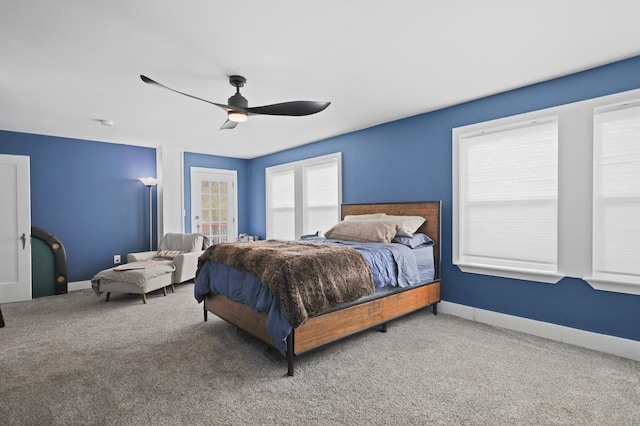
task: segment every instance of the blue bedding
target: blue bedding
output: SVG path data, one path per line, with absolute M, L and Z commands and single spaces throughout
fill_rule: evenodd
M 194 294 L 197 301 L 202 302 L 207 294 L 211 293 L 224 295 L 230 300 L 251 306 L 254 312 L 267 314 L 266 326 L 268 335 L 275 346 L 282 355 L 286 357 L 286 339 L 292 328 L 289 322 L 267 286 L 262 284 L 256 276 L 248 272 L 238 270 L 216 262 L 208 260 L 202 266 L 195 280 Z
M 364 258 L 371 270 L 375 287 L 383 287 L 388 285 L 395 286 L 406 287 L 420 283 L 420 275 L 415 257 L 412 253 L 412 249 L 402 244 L 368 243 L 327 239 L 320 237 L 306 239 L 305 242 L 339 245 L 351 247 L 358 251 Z
M 271 340 L 282 355 L 286 356 L 286 339 L 292 328 L 268 287 L 262 284 L 253 274 L 235 269 L 209 260 L 203 264 L 195 281 L 194 294 L 197 301 L 201 302 L 208 293 L 222 294 L 231 300 L 251 306 L 256 313 L 267 313 L 267 332 Z M 362 255 L 371 269 L 376 291 L 381 291 L 394 287 L 406 287 L 421 283 L 432 281 L 435 276 L 432 247 L 427 245 L 412 249 L 402 244 L 364 243 L 325 239 L 320 237 L 304 240 L 305 243 L 332 244 L 352 247 Z

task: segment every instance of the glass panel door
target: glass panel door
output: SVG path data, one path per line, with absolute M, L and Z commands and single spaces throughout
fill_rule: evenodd
M 236 175 L 234 171 L 199 168 L 191 167 L 191 215 L 191 232 L 202 234 L 210 238 L 211 243 L 219 243 L 236 240 L 237 234 L 235 216 L 235 187 Z

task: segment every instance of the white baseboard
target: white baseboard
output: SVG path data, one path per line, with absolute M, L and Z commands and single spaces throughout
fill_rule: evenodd
M 67 290 L 70 291 L 89 289 L 91 289 L 91 282 L 92 281 L 88 280 L 86 281 L 68 282 L 67 286 Z
M 640 362 L 640 341 L 633 340 L 596 333 L 540 321 L 510 315 L 476 308 L 464 305 L 443 301 L 439 303 L 438 312 L 444 313 L 490 325 L 500 327 L 554 340 L 635 360 Z

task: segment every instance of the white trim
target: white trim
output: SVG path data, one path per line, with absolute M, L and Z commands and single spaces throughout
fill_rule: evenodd
M 561 280 L 565 276 L 556 273 L 540 271 L 528 270 L 517 268 L 510 268 L 485 265 L 475 265 L 458 263 L 457 265 L 460 270 L 466 273 L 471 273 L 492 276 L 498 276 L 502 277 L 554 284 Z
M 75 291 L 80 290 L 91 289 L 92 287 L 90 279 L 85 281 L 69 282 L 68 281 L 67 287 L 68 291 Z
M 627 294 L 631 294 L 640 295 L 640 284 L 632 282 L 625 282 L 622 280 L 616 280 L 606 279 L 591 277 L 586 277 L 582 279 L 587 282 L 591 287 L 597 290 L 615 292 Z
M 180 148 L 164 145 L 156 149 L 156 161 L 157 167 L 156 176 L 158 177 L 157 196 L 157 242 L 159 242 L 165 234 L 170 232 L 185 233 L 184 184 L 184 151 Z
M 500 313 L 449 302 L 443 301 L 439 303 L 438 311 L 444 313 L 460 317 L 465 319 L 521 332 L 590 349 L 634 360 L 640 362 L 640 341 L 633 340 L 586 331 L 550 323 Z
M 316 157 L 312 157 L 304 159 L 281 164 L 268 167 L 264 170 L 277 171 L 280 169 L 285 169 L 293 167 L 302 166 L 306 164 L 310 164 L 318 162 L 328 162 L 334 159 L 341 162 L 341 152 L 337 152 L 328 154 L 321 155 Z

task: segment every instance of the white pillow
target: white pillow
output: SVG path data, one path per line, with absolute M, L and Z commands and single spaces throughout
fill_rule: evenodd
M 372 214 L 368 214 L 352 215 L 347 215 L 344 217 L 344 221 L 357 221 L 355 220 L 362 221 L 382 219 L 386 218 L 386 214 L 385 213 L 376 213 Z
M 385 221 L 389 221 L 395 223 L 397 235 L 402 236 L 412 237 L 417 230 L 426 220 L 424 217 L 416 216 L 402 216 L 386 215 L 384 218 Z

